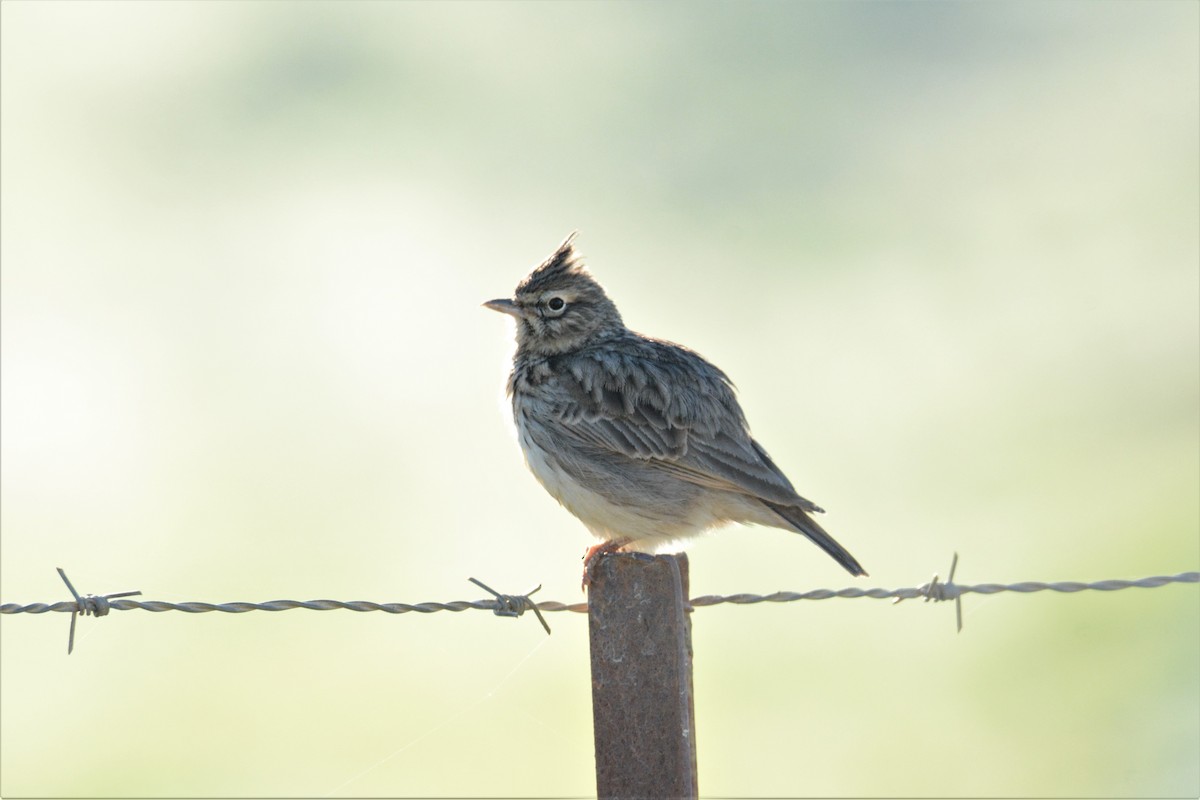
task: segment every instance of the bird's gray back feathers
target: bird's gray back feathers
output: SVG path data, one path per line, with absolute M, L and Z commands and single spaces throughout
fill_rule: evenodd
M 548 402 L 550 433 L 561 441 L 597 454 L 636 460 L 696 486 L 735 492 L 810 511 L 819 510 L 814 504 L 798 495 L 786 477 L 751 436 L 729 379 L 723 372 L 690 349 L 629 331 L 619 342 L 610 341 L 542 359 L 517 358 L 509 390 L 516 393 L 538 384 L 538 396 Z

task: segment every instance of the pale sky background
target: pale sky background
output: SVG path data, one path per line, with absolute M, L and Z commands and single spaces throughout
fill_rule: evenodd
M 512 324 L 478 304 L 506 293 L 569 232 L 634 329 L 693 347 L 731 374 L 756 435 L 872 577 L 853 581 L 808 542 L 779 530 L 732 527 L 690 547 L 693 595 L 922 584 L 960 552 L 960 582 L 1091 580 L 1196 571 L 1200 562 L 1200 6 L 1193 2 L 794 3 L 4 2 L 0 7 L 0 413 L 0 593 L 5 603 L 66 600 L 58 565 L 84 593 L 142 590 L 148 600 L 332 599 L 415 602 L 483 598 L 468 575 L 512 593 L 543 583 L 540 598 L 575 602 L 586 531 L 526 474 L 502 399 Z M 505 620 L 480 612 L 422 616 L 293 611 L 234 615 L 126 612 L 80 621 L 75 655 L 65 656 L 67 615 L 5 616 L 0 627 L 0 792 L 2 796 L 585 796 L 594 792 L 586 618 L 557 613 L 549 639 L 533 619 Z M 961 636 L 949 606 L 857 600 L 698 609 L 693 618 L 700 792 L 709 796 L 1197 796 L 1200 792 L 1200 591 L 1179 586 L 1105 594 L 969 597 Z

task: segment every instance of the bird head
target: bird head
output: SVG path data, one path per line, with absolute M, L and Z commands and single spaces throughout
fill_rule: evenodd
M 517 321 L 517 336 L 518 350 L 538 355 L 550 355 L 571 351 L 592 341 L 621 333 L 625 328 L 619 312 L 600 284 L 587 272 L 574 248 L 572 233 L 552 255 L 530 273 L 517 287 L 513 297 L 493 300 L 483 303 L 485 307 L 510 315 Z

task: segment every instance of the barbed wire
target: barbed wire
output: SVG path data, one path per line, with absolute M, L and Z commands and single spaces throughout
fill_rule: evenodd
M 469 601 L 430 602 L 415 603 L 323 600 L 277 600 L 257 603 L 232 601 L 228 603 L 144 601 L 120 599 L 142 594 L 138 591 L 80 596 L 62 569 L 57 571 L 75 599 L 56 603 L 0 604 L 0 614 L 71 612 L 68 653 L 72 653 L 77 615 L 102 617 L 113 611 L 144 610 L 154 612 L 177 611 L 187 613 L 217 612 L 238 614 L 254 611 L 281 611 L 299 609 L 323 611 L 340 609 L 361 612 L 380 611 L 391 614 L 417 613 L 424 614 L 446 611 L 487 610 L 499 616 L 519 617 L 527 610 L 532 610 L 548 635 L 552 632 L 541 612 L 588 612 L 588 602 L 533 601 L 530 596 L 541 589 L 540 585 L 524 594 L 510 595 L 497 592 L 475 578 L 468 579 L 493 595 L 493 599 Z M 966 594 L 1031 593 L 1046 591 L 1069 593 L 1088 591 L 1115 591 L 1131 588 L 1157 588 L 1175 583 L 1200 583 L 1200 571 L 1128 580 L 1113 579 L 1090 582 L 1043 582 L 1029 581 L 1010 584 L 991 583 L 962 585 L 953 582 L 958 559 L 955 553 L 947 580 L 942 582 L 936 573 L 929 582 L 919 586 L 894 589 L 850 587 L 838 590 L 818 589 L 803 592 L 781 591 L 769 594 L 704 595 L 690 599 L 688 610 L 724 604 L 745 605 L 813 600 L 862 598 L 891 599 L 895 603 L 910 599 L 940 602 L 954 599 L 956 606 L 957 630 L 962 631 L 961 597 Z

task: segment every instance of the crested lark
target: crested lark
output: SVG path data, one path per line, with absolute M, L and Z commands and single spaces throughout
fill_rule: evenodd
M 856 577 L 867 574 L 858 561 L 809 516 L 823 510 L 800 495 L 751 434 L 727 375 L 690 349 L 631 331 L 600 284 L 585 270 L 573 246 L 573 235 L 519 284 L 513 298 L 488 301 L 484 306 L 515 317 L 517 348 L 507 388 L 525 461 L 543 487 L 602 541 L 585 555 L 585 586 L 598 557 L 614 550 L 648 551 L 726 522 L 754 523 L 802 533 Z

